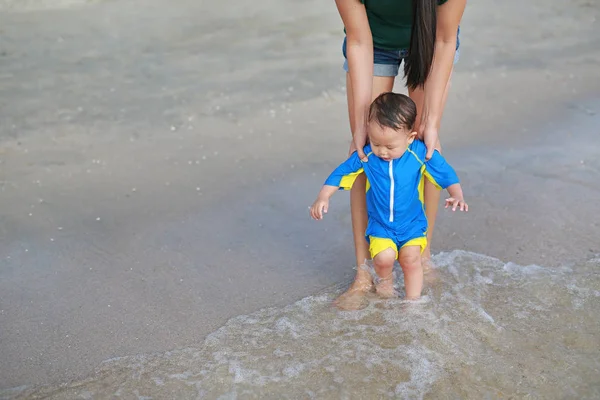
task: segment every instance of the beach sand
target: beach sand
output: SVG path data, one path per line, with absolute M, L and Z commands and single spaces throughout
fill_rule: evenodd
M 350 137 L 345 103 L 341 23 L 333 2 L 304 1 L 220 2 L 118 0 L 93 2 L 27 2 L 25 10 L 15 2 L 0 2 L 0 304 L 0 388 L 59 383 L 89 375 L 103 360 L 138 354 L 157 353 L 197 345 L 230 318 L 272 306 L 284 306 L 309 295 L 348 284 L 354 273 L 348 195 L 337 193 L 324 222 L 310 221 L 307 210 L 328 173 L 345 157 Z M 600 252 L 598 129 L 600 121 L 600 5 L 591 1 L 483 1 L 469 3 L 461 27 L 461 60 L 456 67 L 441 132 L 445 154 L 461 178 L 470 209 L 465 216 L 439 211 L 433 253 L 461 249 L 517 263 L 555 267 L 593 258 Z

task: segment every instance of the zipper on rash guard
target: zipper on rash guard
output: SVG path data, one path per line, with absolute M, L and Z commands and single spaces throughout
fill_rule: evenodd
M 395 183 L 394 185 L 393 168 L 393 160 L 389 160 L 389 166 L 390 188 L 390 211 L 389 222 L 393 222 L 394 220 L 394 189 Z

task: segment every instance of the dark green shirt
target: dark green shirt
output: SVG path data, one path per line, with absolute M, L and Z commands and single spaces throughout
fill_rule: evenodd
M 373 46 L 385 50 L 401 50 L 409 48 L 412 25 L 412 0 L 360 0 L 365 6 L 373 38 Z M 448 0 L 438 0 L 438 5 L 443 4 Z

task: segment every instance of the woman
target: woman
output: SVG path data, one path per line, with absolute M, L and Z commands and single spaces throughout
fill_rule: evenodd
M 447 96 L 453 64 L 457 55 L 459 26 L 466 4 L 466 0 L 335 0 L 347 34 L 343 46 L 345 62 L 348 109 L 351 130 L 353 137 L 350 152 L 357 151 L 360 157 L 364 157 L 363 148 L 366 142 L 366 115 L 370 104 L 379 94 L 391 91 L 400 66 L 400 62 L 404 60 L 404 69 L 409 95 L 417 105 L 418 113 L 416 130 L 427 146 L 427 159 L 435 149 L 442 150 L 437 135 Z M 356 260 L 359 267 L 352 286 L 336 300 L 337 306 L 343 309 L 361 308 L 365 293 L 373 287 L 369 271 L 360 267 L 369 257 L 369 248 L 364 236 L 367 224 L 365 192 L 366 181 L 363 173 L 356 181 L 351 192 L 351 211 Z M 424 267 L 428 266 L 431 255 L 430 245 L 441 192 L 427 181 L 424 190 L 426 213 L 429 223 L 427 247 L 423 253 Z

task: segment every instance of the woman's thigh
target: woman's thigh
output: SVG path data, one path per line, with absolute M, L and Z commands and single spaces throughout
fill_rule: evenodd
M 392 91 L 394 85 L 395 77 L 393 76 L 373 76 L 372 95 L 372 101 L 378 96 L 383 93 Z M 355 132 L 354 121 L 353 93 L 353 92 L 349 73 L 346 73 L 347 101 L 351 132 Z

